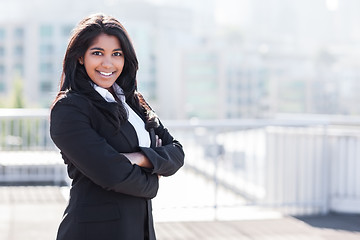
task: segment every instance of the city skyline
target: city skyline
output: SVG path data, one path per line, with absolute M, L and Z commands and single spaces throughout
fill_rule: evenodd
M 104 12 L 114 16 L 122 22 L 132 38 L 138 56 L 140 68 L 138 74 L 139 88 L 160 115 L 170 119 L 271 117 L 279 113 L 351 114 L 356 115 L 360 114 L 360 110 L 354 102 L 360 100 L 356 93 L 359 88 L 360 67 L 357 62 L 360 51 L 360 32 L 355 25 L 360 19 L 356 11 L 360 6 L 356 0 L 339 1 L 335 0 L 297 1 L 271 0 L 245 0 L 179 1 L 147 0 L 140 1 L 116 0 L 106 0 L 100 4 L 96 1 L 50 1 L 38 0 L 32 3 L 22 0 L 16 0 L 10 2 L 2 1 L 3 7 L 0 11 L 0 93 L 1 99 L 8 99 L 14 89 L 15 81 L 23 81 L 25 107 L 49 107 L 56 92 L 61 70 L 61 63 L 70 31 L 82 17 L 95 12 Z

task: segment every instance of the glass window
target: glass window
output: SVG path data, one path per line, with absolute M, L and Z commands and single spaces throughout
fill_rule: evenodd
M 1 46 L 0 47 L 0 57 L 5 55 L 5 48 Z
M 44 62 L 40 64 L 40 72 L 43 73 L 52 73 L 53 71 L 53 64 L 48 62 Z
M 0 75 L 4 75 L 5 73 L 5 66 L 4 65 L 0 65 Z
M 20 28 L 16 28 L 14 32 L 14 35 L 16 39 L 20 39 L 20 40 L 24 38 L 24 29 L 19 27 Z
M 73 25 L 64 25 L 62 28 L 62 32 L 63 36 L 68 37 L 70 36 L 71 32 L 74 27 Z
M 21 74 L 19 75 L 23 75 L 23 73 L 24 69 L 23 64 L 17 63 L 19 64 L 15 64 L 13 69 L 14 69 L 15 72 Z
M 54 50 L 54 49 L 53 45 L 49 44 L 44 44 L 40 45 L 40 54 L 43 55 L 49 55 L 53 54 Z
M 50 25 L 43 25 L 41 26 L 40 27 L 40 37 L 44 37 L 47 38 L 52 37 L 53 33 L 53 27 Z
M 17 45 L 16 47 L 15 45 L 14 52 L 15 56 L 23 56 L 23 51 L 24 53 L 23 46 L 19 45 Z
M 5 83 L 1 81 L 0 82 L 0 92 L 5 92 Z
M 0 28 L 0 40 L 1 40 L 5 39 L 6 34 L 5 30 L 6 29 Z
M 48 92 L 52 91 L 52 82 L 50 81 L 41 81 L 40 84 L 40 91 L 43 92 Z

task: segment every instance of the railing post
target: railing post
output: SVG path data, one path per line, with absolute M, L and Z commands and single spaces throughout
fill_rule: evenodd
M 321 210 L 321 213 L 325 215 L 329 212 L 330 205 L 329 200 L 330 202 L 329 196 L 331 184 L 330 185 L 331 179 L 331 170 L 332 160 L 329 153 L 330 149 L 329 145 L 328 124 L 324 124 L 323 127 L 323 155 L 322 153 L 323 158 L 322 165 L 324 169 L 323 172 L 323 206 Z
M 218 170 L 220 166 L 220 162 L 222 162 L 224 153 L 224 149 L 223 145 L 218 143 L 215 141 L 214 147 L 217 149 L 215 149 L 214 164 L 214 185 L 215 183 L 214 190 L 214 220 L 217 221 L 218 219 L 218 197 L 219 185 L 219 181 Z M 214 135 L 217 136 L 218 132 Z M 216 141 L 216 136 L 215 139 Z

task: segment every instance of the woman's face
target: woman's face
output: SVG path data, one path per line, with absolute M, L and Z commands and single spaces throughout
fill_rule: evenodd
M 120 43 L 117 37 L 105 34 L 100 34 L 93 42 L 86 51 L 83 58 L 79 58 L 79 62 L 84 65 L 85 68 L 88 75 L 95 84 L 108 90 L 114 83 L 120 75 L 123 69 L 124 65 L 124 56 L 121 47 Z

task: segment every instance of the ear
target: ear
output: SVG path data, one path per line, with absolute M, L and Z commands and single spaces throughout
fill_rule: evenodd
M 84 64 L 83 59 L 83 57 L 80 57 L 78 60 L 81 65 L 83 65 Z

